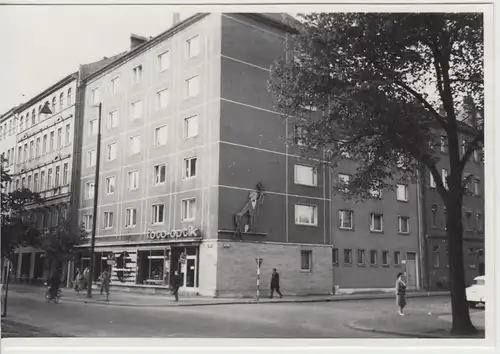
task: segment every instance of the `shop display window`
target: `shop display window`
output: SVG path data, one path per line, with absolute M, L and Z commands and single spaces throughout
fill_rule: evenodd
M 169 259 L 169 250 L 145 250 L 143 251 L 139 250 L 137 254 L 138 258 L 137 262 L 138 266 L 138 271 L 137 284 L 163 286 L 168 285 Z

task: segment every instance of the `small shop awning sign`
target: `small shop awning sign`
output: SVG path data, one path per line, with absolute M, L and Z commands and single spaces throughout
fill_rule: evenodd
M 146 238 L 154 240 L 155 239 L 171 239 L 194 238 L 201 238 L 200 230 L 191 226 L 187 228 L 180 229 L 176 229 L 169 231 L 160 231 L 148 230 L 146 234 Z

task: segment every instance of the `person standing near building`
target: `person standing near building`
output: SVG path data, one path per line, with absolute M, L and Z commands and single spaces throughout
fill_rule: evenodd
M 100 292 L 102 296 L 103 292 L 107 293 L 106 294 L 106 301 L 110 300 L 109 299 L 110 282 L 111 282 L 110 276 L 108 271 L 106 270 L 101 274 L 100 279 L 101 283 L 101 287 Z
M 74 281 L 74 288 L 78 295 L 79 295 L 83 285 L 83 275 L 79 268 L 76 271 L 76 275 Z
M 89 284 L 89 274 L 90 272 L 89 267 L 86 267 L 83 273 L 83 285 L 82 289 L 86 289 Z
M 177 301 L 179 300 L 178 293 L 182 281 L 178 271 L 176 270 L 173 277 L 172 276 L 171 283 L 172 289 L 172 293 L 175 297 L 175 301 Z
M 270 298 L 272 299 L 274 294 L 274 290 L 282 299 L 283 296 L 281 292 L 280 291 L 280 286 L 279 273 L 278 273 L 276 268 L 274 268 L 272 273 L 270 287 Z
M 403 310 L 406 305 L 406 297 L 405 299 L 406 291 L 406 285 L 403 280 L 403 273 L 398 273 L 397 275 L 397 279 L 395 288 L 396 292 L 396 297 L 399 315 L 404 316 Z

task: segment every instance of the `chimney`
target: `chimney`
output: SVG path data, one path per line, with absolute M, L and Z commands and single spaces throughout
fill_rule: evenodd
M 180 21 L 180 13 L 176 12 L 174 12 L 173 15 L 173 22 L 172 26 L 173 26 L 177 25 Z
M 130 37 L 130 48 L 131 50 L 139 46 L 148 41 L 149 40 L 145 37 L 134 34 L 131 34 Z

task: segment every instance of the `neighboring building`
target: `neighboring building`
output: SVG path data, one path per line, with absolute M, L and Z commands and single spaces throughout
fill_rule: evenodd
M 0 116 L 0 155 L 5 159 L 4 163 L 2 167 L 6 172 L 12 173 L 15 162 L 16 139 L 18 116 L 16 112 L 16 108 L 12 108 L 7 112 Z M 5 186 L 8 192 L 12 191 L 15 187 L 15 182 Z
M 424 269 L 426 276 L 424 280 L 426 289 L 447 289 L 449 284 L 448 249 L 446 235 L 446 223 L 445 219 L 446 209 L 438 192 L 433 178 L 428 170 L 424 169 L 421 180 L 423 227 Z M 471 157 L 464 170 L 464 178 L 468 175 L 475 176 L 468 185 L 469 194 L 463 197 L 463 249 L 466 284 L 471 284 L 474 277 L 484 275 L 485 269 L 484 240 L 485 209 L 484 198 L 484 170 L 483 155 L 481 151 L 476 151 Z M 440 150 L 435 152 L 442 157 L 437 166 L 444 181 L 448 173 L 449 165 L 447 153 L 446 135 L 442 135 L 442 142 Z M 460 124 L 460 140 L 463 146 L 461 154 L 463 155 L 467 141 L 473 140 L 474 132 L 470 126 Z
M 86 78 L 81 171 L 80 219 L 90 231 L 93 221 L 97 222 L 95 277 L 106 267 L 112 268 L 113 286 L 160 291 L 168 287 L 170 275 L 178 268 L 184 276 L 183 291 L 215 296 L 254 296 L 256 289 L 256 258 L 262 258 L 261 290 L 267 295 L 272 267 L 280 270 L 282 287 L 287 294 L 327 294 L 332 292 L 329 193 L 327 170 L 315 171 L 311 163 L 293 155 L 283 138 L 293 130 L 273 108 L 271 95 L 266 88 L 270 67 L 276 58 L 284 54 L 285 32 L 293 30 L 281 21 L 282 15 L 242 14 L 197 14 L 138 46 L 119 59 Z M 102 101 L 102 142 L 98 216 L 92 215 L 98 110 L 91 107 Z M 82 257 L 74 268 L 88 266 L 89 255 L 82 251 Z M 249 197 L 260 181 L 266 193 L 256 193 L 253 202 Z M 241 212 L 239 219 L 241 233 L 236 232 L 235 218 Z

